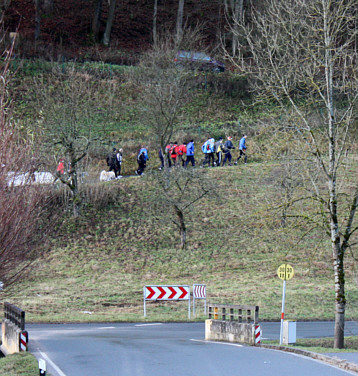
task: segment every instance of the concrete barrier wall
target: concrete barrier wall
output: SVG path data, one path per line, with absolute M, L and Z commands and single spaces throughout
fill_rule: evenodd
M 255 345 L 255 324 L 249 323 L 241 323 L 237 321 L 233 321 L 215 320 L 209 319 L 205 321 L 205 340 L 220 341 L 239 343 L 244 343 L 252 345 Z
M 12 354 L 20 351 L 20 336 L 21 332 L 22 332 L 20 328 L 9 320 L 8 319 L 4 319 L 2 323 L 2 341 L 1 350 L 4 354 L 5 355 Z

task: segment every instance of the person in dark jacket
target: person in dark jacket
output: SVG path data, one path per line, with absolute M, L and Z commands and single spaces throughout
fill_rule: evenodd
M 117 166 L 116 165 L 116 152 L 117 154 L 116 148 L 113 148 L 112 152 L 110 152 L 107 156 L 106 160 L 109 167 L 109 171 L 114 171 L 116 175 Z
M 235 149 L 232 142 L 232 137 L 228 135 L 227 140 L 224 144 L 223 151 L 225 155 L 222 166 L 224 166 L 227 160 L 229 161 L 228 165 L 231 166 L 232 166 L 231 161 L 232 159 L 231 150 Z
M 164 159 L 161 147 L 160 147 L 158 151 L 158 154 L 161 164 L 159 168 L 159 170 L 162 170 L 164 167 Z
M 148 154 L 147 148 L 142 147 L 139 152 L 137 157 L 138 169 L 136 170 L 136 174 L 138 175 L 142 175 L 146 166 L 146 161 L 149 159 Z

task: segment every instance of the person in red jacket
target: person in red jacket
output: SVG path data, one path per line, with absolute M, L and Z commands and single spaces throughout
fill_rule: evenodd
M 178 144 L 177 146 L 177 142 L 174 142 L 172 145 L 172 147 L 170 151 L 170 155 L 172 160 L 173 165 L 175 166 L 177 161 L 177 149 L 176 151 Z
M 56 170 L 57 175 L 63 175 L 64 173 L 65 166 L 64 165 L 64 160 L 62 157 L 59 161 L 59 163 Z
M 185 141 L 184 143 L 178 146 L 177 147 L 176 149 L 178 157 L 178 165 L 180 165 L 184 167 L 185 163 L 185 159 L 184 158 L 186 155 L 187 150 L 186 146 L 187 144 Z

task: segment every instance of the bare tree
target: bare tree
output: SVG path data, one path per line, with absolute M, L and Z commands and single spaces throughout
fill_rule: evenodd
M 107 97 L 101 87 L 105 82 L 93 82 L 92 77 L 86 74 L 77 73 L 74 68 L 65 73 L 56 72 L 44 79 L 34 80 L 34 84 L 38 106 L 41 110 L 41 125 L 46 131 L 44 135 L 45 141 L 43 148 L 48 160 L 52 160 L 56 156 L 65 157 L 69 165 L 66 173 L 57 177 L 69 188 L 72 197 L 73 215 L 77 217 L 80 213 L 81 199 L 79 188 L 79 171 L 82 162 L 87 155 L 90 147 L 94 140 L 92 128 L 102 114 L 106 112 L 105 108 L 111 108 L 112 98 Z M 115 97 L 117 84 L 113 83 L 112 91 L 109 95 Z M 115 107 L 112 111 L 116 111 Z
M 106 47 L 107 46 L 109 45 L 111 32 L 114 18 L 115 14 L 116 0 L 109 0 L 109 7 L 107 20 L 105 32 L 103 38 L 103 43 Z
M 252 26 L 242 25 L 247 44 L 240 46 L 241 56 L 231 60 L 242 70 L 248 73 L 252 79 L 253 88 L 263 101 L 277 101 L 287 116 L 290 129 L 295 132 L 302 145 L 302 155 L 306 155 L 306 164 L 315 163 L 320 168 L 317 172 L 325 181 L 325 185 L 321 186 L 312 179 L 312 198 L 319 204 L 325 225 L 324 229 L 331 238 L 335 287 L 335 335 L 334 346 L 341 349 L 344 345 L 344 322 L 346 301 L 344 257 L 347 250 L 352 244 L 351 238 L 358 229 L 355 215 L 358 204 L 358 185 L 352 176 L 341 171 L 345 167 L 342 163 L 350 146 L 351 127 L 356 117 L 358 90 L 357 64 L 358 60 L 355 44 L 357 39 L 356 21 L 358 4 L 357 0 L 338 1 L 326 0 L 293 0 L 282 2 L 268 0 L 264 13 L 252 12 Z
M 94 39 L 98 39 L 100 29 L 100 25 L 102 12 L 102 8 L 103 0 L 96 0 L 95 3 L 95 10 L 92 22 L 92 31 Z
M 187 245 L 187 223 L 190 219 L 190 211 L 194 205 L 198 204 L 205 196 L 209 195 L 213 196 L 216 192 L 210 179 L 206 177 L 206 173 L 202 170 L 199 174 L 198 170 L 186 169 L 181 168 L 166 169 L 162 172 L 152 175 L 153 184 L 158 188 L 154 197 L 154 205 L 159 213 L 162 220 L 170 221 L 179 229 L 181 249 L 185 249 Z
M 184 0 L 177 0 L 179 1 L 178 5 L 177 20 L 176 28 L 177 30 L 177 41 L 179 41 L 182 39 L 183 31 L 183 25 L 184 7 Z
M 235 57 L 238 44 L 238 40 L 240 27 L 239 26 L 242 21 L 243 17 L 243 0 L 225 0 L 225 9 L 226 15 L 232 27 L 232 48 L 231 55 Z
M 39 243 L 43 241 L 50 228 L 55 224 L 55 217 L 51 211 L 51 190 L 44 186 L 34 185 L 33 174 L 37 167 L 36 162 L 37 158 L 32 143 L 23 138 L 12 113 L 12 101 L 9 95 L 9 85 L 12 79 L 9 67 L 15 41 L 13 41 L 12 46 L 3 52 L 4 59 L 0 74 L 1 78 L 0 83 L 0 193 L 0 280 L 6 288 L 18 279 L 23 277 L 32 261 L 40 254 Z
M 142 88 L 142 107 L 141 109 L 143 120 L 152 128 L 156 143 L 163 153 L 166 146 L 171 139 L 183 107 L 190 99 L 189 84 L 190 86 L 189 72 L 179 67 L 174 64 L 174 57 L 176 52 L 175 45 L 172 38 L 168 37 L 158 42 L 154 49 L 144 55 L 138 70 L 134 72 L 136 81 Z
M 157 43 L 157 23 L 158 5 L 158 0 L 154 0 L 154 4 L 153 19 L 153 27 L 152 36 L 154 45 L 158 44 Z

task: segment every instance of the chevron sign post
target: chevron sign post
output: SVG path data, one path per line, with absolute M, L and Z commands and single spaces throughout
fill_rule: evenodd
M 146 302 L 151 300 L 158 301 L 158 300 L 163 301 L 167 300 L 172 301 L 177 301 L 188 300 L 188 316 L 190 320 L 190 287 L 187 285 L 148 285 L 143 287 L 144 305 L 144 317 L 146 317 Z
M 193 284 L 193 314 L 195 317 L 196 307 L 195 303 L 196 299 L 204 299 L 204 312 L 206 315 L 206 285 L 204 284 Z

